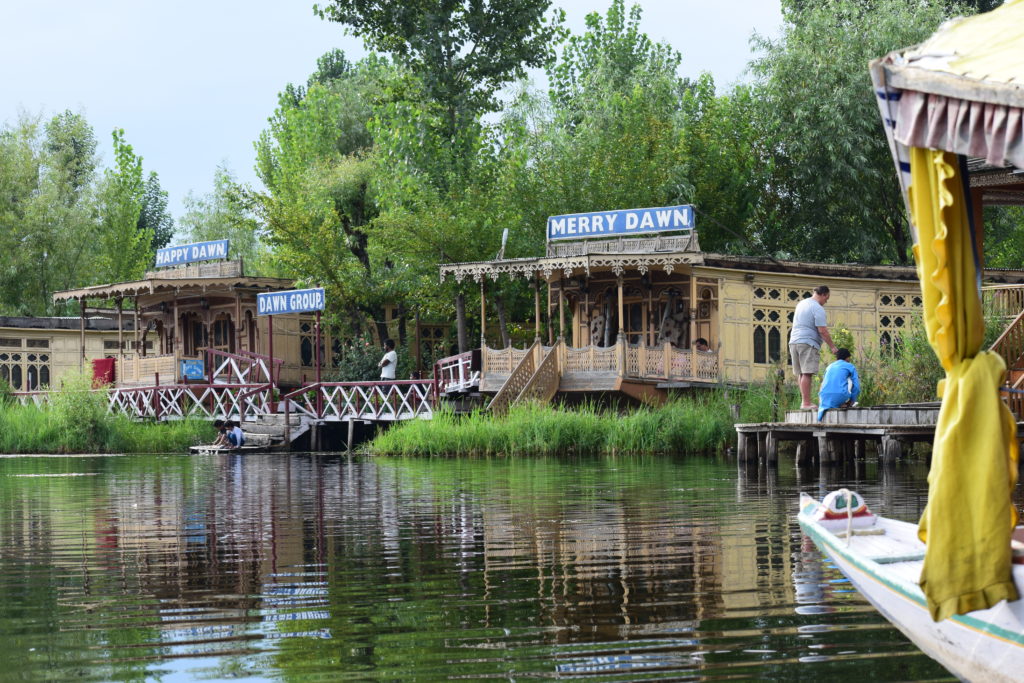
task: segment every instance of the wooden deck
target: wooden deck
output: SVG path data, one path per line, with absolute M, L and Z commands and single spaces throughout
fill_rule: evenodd
M 802 467 L 817 463 L 822 466 L 838 465 L 851 460 L 864 458 L 867 442 L 874 442 L 882 462 L 891 463 L 902 457 L 905 446 L 912 442 L 932 442 L 939 409 L 939 403 L 884 406 L 827 411 L 823 421 L 818 422 L 816 410 L 788 411 L 784 422 L 737 424 L 737 458 L 740 463 L 757 462 L 773 465 L 777 463 L 780 442 L 796 442 L 796 465 Z

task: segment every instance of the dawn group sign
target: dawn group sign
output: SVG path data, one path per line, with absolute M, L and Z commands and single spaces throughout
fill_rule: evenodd
M 161 267 L 208 260 L 224 259 L 228 258 L 228 239 L 174 246 L 158 249 L 156 256 L 156 266 Z
M 609 211 L 552 216 L 548 218 L 547 229 L 547 240 L 580 239 L 597 237 L 626 236 L 661 232 L 693 230 L 694 226 L 694 214 L 692 205 Z
M 257 298 L 257 315 L 270 315 L 320 311 L 324 310 L 325 304 L 324 288 L 312 288 L 314 289 L 293 290 L 265 293 L 258 293 Z

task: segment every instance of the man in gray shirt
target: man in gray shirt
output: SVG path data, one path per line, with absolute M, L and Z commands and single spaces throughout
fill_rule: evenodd
M 789 342 L 790 356 L 801 394 L 802 409 L 812 409 L 817 407 L 811 403 L 811 386 L 812 376 L 817 372 L 819 367 L 821 342 L 825 342 L 834 354 L 837 349 L 828 332 L 824 307 L 830 296 L 830 292 L 828 286 L 822 285 L 815 288 L 811 297 L 803 299 L 796 307 Z

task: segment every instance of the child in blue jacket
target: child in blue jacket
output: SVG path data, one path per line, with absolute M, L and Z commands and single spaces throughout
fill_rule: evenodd
M 833 408 L 847 407 L 855 402 L 861 390 L 857 369 L 848 360 L 851 356 L 850 350 L 840 347 L 835 354 L 837 359 L 826 368 L 819 393 L 819 401 L 818 420 L 821 421 L 826 411 Z

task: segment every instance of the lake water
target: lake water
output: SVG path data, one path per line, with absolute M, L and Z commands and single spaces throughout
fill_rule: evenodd
M 836 473 L 825 483 L 783 462 L 778 471 L 738 470 L 733 462 L 709 457 L 479 460 L 350 459 L 339 455 L 272 454 L 236 456 L 0 457 L 0 680 L 412 680 L 563 679 L 591 681 L 748 679 L 858 681 L 950 679 L 948 675 L 875 612 L 802 536 L 794 519 L 800 489 L 818 496 L 837 486 L 857 487 L 879 513 L 916 522 L 926 499 L 925 469 L 919 465 Z

